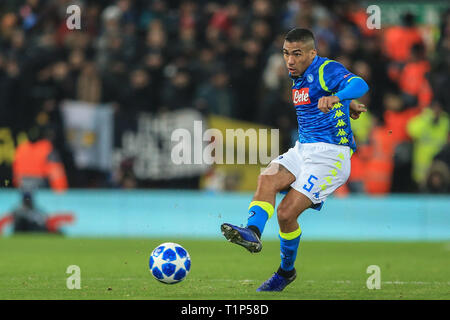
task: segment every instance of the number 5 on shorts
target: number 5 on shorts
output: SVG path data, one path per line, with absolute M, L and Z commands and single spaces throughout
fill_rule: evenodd
M 318 180 L 318 178 L 313 175 L 310 175 L 310 176 L 307 181 L 308 181 L 309 185 L 309 187 L 306 183 L 303 187 L 303 189 L 309 192 L 311 191 L 314 185 L 315 184 L 311 181 L 314 180 Z

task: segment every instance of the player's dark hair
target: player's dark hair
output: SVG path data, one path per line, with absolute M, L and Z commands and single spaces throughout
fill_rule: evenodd
M 289 42 L 312 42 L 315 47 L 315 39 L 313 34 L 310 30 L 301 28 L 294 28 L 287 33 L 285 37 L 285 40 Z

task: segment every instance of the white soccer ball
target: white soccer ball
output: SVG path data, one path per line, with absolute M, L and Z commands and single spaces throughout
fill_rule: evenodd
M 167 242 L 168 243 L 163 243 L 158 246 L 152 251 L 149 261 L 149 265 L 150 271 L 156 280 L 166 284 L 172 284 L 177 283 L 185 279 L 189 272 L 191 265 L 191 261 L 189 253 L 180 245 L 175 243 Z

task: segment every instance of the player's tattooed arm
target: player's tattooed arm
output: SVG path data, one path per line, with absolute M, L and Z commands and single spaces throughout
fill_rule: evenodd
M 350 111 L 350 117 L 355 120 L 359 118 L 361 113 L 366 112 L 367 112 L 367 109 L 365 105 L 360 103 L 356 100 L 351 100 L 349 107 Z

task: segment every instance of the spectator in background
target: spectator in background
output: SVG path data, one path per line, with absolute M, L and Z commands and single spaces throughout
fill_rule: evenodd
M 96 64 L 92 61 L 86 61 L 77 79 L 76 86 L 76 99 L 79 100 L 92 103 L 98 103 L 102 101 L 103 87 L 103 83 L 100 75 L 98 72 Z
M 270 46 L 272 38 L 272 32 L 269 24 L 266 20 L 262 19 L 258 19 L 253 22 L 251 26 L 251 31 L 250 31 L 253 37 L 265 48 L 269 46 Z
M 412 138 L 414 143 L 413 158 L 413 178 L 422 190 L 425 188 L 427 174 L 433 159 L 447 141 L 450 128 L 450 120 L 448 114 L 444 111 L 440 102 L 436 100 L 434 100 L 430 107 L 425 109 L 418 115 L 411 119 L 407 126 L 408 133 Z
M 411 159 L 412 157 L 412 141 L 407 130 L 407 125 L 412 118 L 420 113 L 421 109 L 419 107 L 411 108 L 405 108 L 405 104 L 402 98 L 403 97 L 397 87 L 394 86 L 385 93 L 383 104 L 385 110 L 384 115 L 385 125 L 393 145 L 394 152 L 393 156 L 394 166 L 392 178 L 391 192 L 410 192 L 415 190 L 415 184 L 411 177 L 412 167 Z
M 236 68 L 232 76 L 232 84 L 236 97 L 236 105 L 243 107 L 236 110 L 235 117 L 248 121 L 254 121 L 254 116 L 260 101 L 259 97 L 261 94 L 260 90 L 261 78 L 263 71 L 262 63 L 263 49 L 260 43 L 256 40 L 252 38 L 248 38 L 243 43 L 243 52 L 241 57 L 238 61 L 240 68 Z
M 389 133 L 384 124 L 380 123 L 374 125 L 370 135 L 370 142 L 368 146 L 366 146 L 365 155 L 366 160 L 364 167 L 365 172 L 364 177 L 364 190 L 370 194 L 385 194 L 389 192 L 391 188 L 393 170 L 394 166 L 393 160 L 394 148 L 393 142 L 391 141 Z M 375 119 L 372 121 L 378 122 Z
M 352 61 L 359 59 L 363 54 L 358 42 L 358 38 L 354 31 L 352 27 L 345 27 L 341 32 L 339 44 L 340 48 L 340 55 L 346 56 Z
M 195 99 L 195 106 L 200 110 L 207 110 L 208 113 L 229 117 L 235 117 L 236 111 L 234 108 L 235 103 L 234 102 L 235 97 L 229 87 L 229 77 L 223 68 L 219 68 L 209 77 L 210 81 L 200 85 L 197 91 Z
M 391 80 L 395 82 L 399 82 L 403 68 L 407 62 L 412 62 L 413 66 L 409 72 L 413 72 L 419 73 L 424 71 L 418 70 L 425 65 L 419 66 L 417 64 L 418 60 L 422 58 L 417 55 L 411 58 L 412 49 L 415 45 L 418 48 L 423 47 L 423 39 L 420 31 L 416 24 L 415 20 L 416 18 L 414 14 L 407 12 L 402 17 L 402 24 L 391 26 L 383 33 L 383 43 L 384 53 L 390 60 L 388 67 L 388 74 Z M 407 83 L 400 83 L 400 85 L 404 91 L 414 97 L 417 92 L 410 92 L 411 88 L 406 88 Z M 411 101 L 407 104 L 412 104 L 416 101 Z M 404 80 L 406 74 L 403 72 Z M 416 86 L 414 90 L 418 90 Z
M 384 93 L 389 90 L 397 84 L 390 79 L 387 72 L 389 61 L 386 56 L 381 51 L 382 46 L 380 38 L 378 35 L 373 35 L 363 41 L 362 46 L 362 55 L 360 60 L 365 62 L 370 68 L 371 78 L 370 85 L 373 89 L 369 91 L 370 99 L 370 104 L 367 104 L 370 108 L 371 113 L 379 119 L 382 119 L 384 110 L 383 107 Z
M 217 67 L 217 58 L 214 49 L 208 46 L 204 46 L 197 51 L 199 51 L 198 56 L 193 62 L 192 69 L 193 69 L 194 77 L 195 82 L 200 83 L 205 81 L 205 79 L 208 79 L 210 75 L 214 72 Z
M 126 56 L 126 45 L 124 42 L 124 38 L 122 34 L 118 32 L 110 35 L 105 39 L 105 48 L 99 51 L 97 62 L 99 69 L 102 73 L 107 72 L 111 65 L 116 61 L 120 61 L 125 64 L 132 64 L 132 59 Z
M 14 30 L 11 35 L 11 42 L 9 50 L 7 52 L 7 56 L 14 57 L 19 61 L 23 61 L 24 60 L 26 56 L 25 37 L 24 31 L 20 29 L 14 29 Z
M 426 77 L 430 69 L 430 63 L 426 60 L 425 53 L 425 48 L 423 44 L 414 44 L 411 49 L 410 60 L 406 63 L 404 67 L 400 72 L 398 81 L 400 89 L 402 90 L 406 104 L 410 107 L 418 106 L 423 108 L 427 106 L 431 103 L 432 93 L 428 79 Z
M 77 80 L 81 72 L 86 61 L 86 56 L 85 52 L 81 49 L 75 49 L 71 50 L 68 56 L 68 61 L 67 65 L 68 69 L 67 80 L 72 90 L 72 92 L 63 98 L 70 99 L 75 99 L 75 89 L 77 84 Z
M 33 201 L 31 192 L 25 192 L 22 196 L 22 205 L 14 210 L 12 211 L 13 222 L 14 228 L 13 226 L 14 233 L 29 232 L 48 232 L 46 222 L 47 218 L 45 213 L 41 210 L 35 207 Z
M 13 182 L 14 186 L 28 192 L 41 188 L 45 188 L 48 184 L 55 192 L 64 192 L 68 187 L 67 179 L 64 167 L 61 161 L 58 153 L 54 148 L 50 140 L 45 135 L 44 128 L 35 125 L 28 133 L 29 141 L 25 141 L 17 147 L 14 157 L 13 168 Z
M 148 30 L 148 26 L 155 20 L 162 21 L 166 25 L 168 24 L 167 20 L 169 19 L 168 10 L 168 6 L 164 0 L 155 0 L 151 1 L 145 2 L 145 4 L 141 14 L 138 20 L 138 28 L 141 30 Z
M 74 87 L 69 75 L 69 67 L 67 62 L 63 59 L 59 60 L 61 61 L 57 61 L 51 65 L 51 80 L 54 92 L 54 94 L 50 97 L 58 101 L 62 100 L 68 97 L 74 96 Z
M 14 127 L 23 123 L 24 121 L 23 117 L 20 113 L 24 98 L 20 93 L 22 87 L 21 83 L 20 70 L 16 60 L 7 58 L 0 56 L 0 112 L 2 117 L 0 121 L 5 123 L 2 125 L 10 124 Z
M 123 43 L 120 34 L 120 25 L 121 11 L 116 5 L 112 5 L 107 7 L 102 11 L 101 18 L 102 33 L 95 39 L 96 61 L 99 68 L 102 72 L 107 69 L 110 62 L 115 58 L 114 55 L 120 55 L 120 50 Z
M 349 192 L 354 193 L 366 193 L 366 188 L 365 183 L 367 170 L 366 165 L 370 158 L 372 150 L 368 144 L 358 144 L 358 148 L 356 152 L 352 155 L 351 162 L 352 170 L 348 179 L 347 185 Z
M 146 34 L 144 46 L 143 50 L 145 53 L 149 51 L 157 50 L 161 52 L 165 55 L 170 54 L 168 50 L 171 50 L 168 48 L 166 48 L 168 36 L 163 23 L 159 20 L 155 20 L 149 24 L 147 33 Z
M 439 161 L 437 161 L 432 163 L 428 174 L 424 191 L 428 193 L 440 193 L 440 194 L 449 192 L 449 188 L 450 174 L 449 169 L 446 165 Z
M 20 14 L 22 19 L 22 23 L 23 29 L 28 30 L 35 26 L 38 21 L 39 12 L 40 8 L 42 11 L 40 4 L 43 4 L 38 0 L 26 0 L 24 4 L 21 6 L 20 10 Z
M 406 108 L 406 105 L 400 92 L 397 87 L 394 86 L 384 94 L 383 105 L 385 111 L 383 115 L 385 125 L 390 134 L 390 138 L 394 144 L 394 148 L 401 143 L 410 141 L 410 137 L 407 130 L 407 126 L 410 120 L 421 112 L 420 107 L 412 108 Z
M 263 77 L 264 85 L 265 89 L 272 91 L 280 90 L 285 82 L 285 68 L 283 56 L 278 52 L 272 54 L 269 58 L 263 73 Z
M 119 60 L 115 60 L 110 63 L 108 70 L 104 72 L 102 77 L 103 89 L 103 101 L 107 103 L 112 103 L 117 106 L 121 102 L 124 95 L 124 91 L 129 85 L 129 75 L 128 68 L 126 64 Z
M 117 170 L 114 171 L 112 177 L 114 186 L 118 188 L 127 189 L 134 189 L 138 187 L 138 182 L 133 170 L 134 160 L 133 158 L 123 160 Z
M 196 37 L 196 33 L 195 29 L 191 27 L 192 28 L 184 28 L 179 31 L 179 40 L 177 44 L 177 48 L 176 51 L 180 53 L 182 53 L 190 58 L 195 55 L 196 50 L 197 46 Z
M 49 215 L 35 206 L 31 192 L 23 192 L 22 197 L 22 204 L 12 211 L 11 215 L 8 215 L 0 221 L 0 232 L 4 223 L 12 222 L 14 233 L 31 232 L 35 233 L 38 232 L 43 232 L 63 235 L 61 228 L 63 225 L 73 223 L 75 219 L 74 215 L 70 212 L 52 214 L 54 215 Z
M 153 89 L 151 85 L 151 79 L 148 73 L 145 68 L 141 67 L 137 67 L 131 72 L 128 80 L 126 81 L 127 85 L 120 104 L 124 111 L 136 114 L 140 112 L 156 112 L 157 108 L 153 94 Z
M 447 142 L 438 154 L 434 158 L 432 163 L 427 177 L 425 191 L 432 193 L 450 193 L 450 131 L 449 133 Z
M 384 43 L 383 47 L 386 51 L 385 53 L 395 64 L 393 66 L 397 72 L 397 68 L 410 59 L 411 48 L 416 44 L 422 44 L 423 42 L 422 36 L 419 29 L 416 25 L 414 14 L 407 12 L 402 17 L 402 24 L 389 27 L 384 34 Z
M 440 33 L 440 37 L 436 47 L 436 52 L 433 57 L 432 64 L 432 71 L 430 75 L 430 80 L 436 99 L 442 100 L 443 107 L 446 112 L 450 114 L 450 92 L 449 88 L 450 78 L 450 8 L 447 11 L 443 13 L 441 21 Z
M 192 107 L 194 98 L 193 85 L 190 72 L 186 69 L 179 69 L 173 66 L 174 73 L 166 80 L 163 90 L 161 100 L 161 105 L 163 110 L 175 110 L 179 109 Z
M 284 103 L 279 100 L 287 100 L 282 98 L 283 94 L 290 98 L 290 93 L 285 88 L 290 85 L 285 81 L 285 65 L 283 57 L 279 52 L 272 54 L 269 58 L 263 73 L 262 79 L 264 84 L 263 97 L 262 102 L 258 109 L 258 122 L 270 125 L 275 125 L 274 120 L 276 117 L 276 113 L 279 113 L 280 109 L 276 105 L 280 102 L 280 106 Z M 293 107 L 289 105 L 289 110 Z

